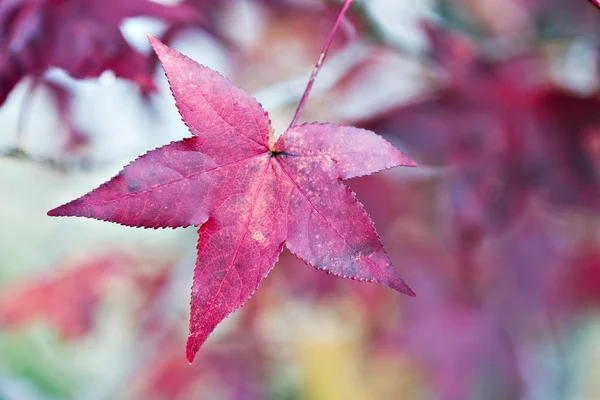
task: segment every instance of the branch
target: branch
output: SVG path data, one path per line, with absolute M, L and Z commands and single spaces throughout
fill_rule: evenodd
M 321 51 L 319 59 L 314 68 L 306 88 L 289 127 L 291 128 L 296 125 L 301 112 L 306 102 L 315 80 L 315 79 L 323 64 L 330 46 L 333 40 L 333 38 L 337 30 L 353 0 L 345 0 L 338 14 L 335 22 Z
M 25 161 L 32 162 L 61 172 L 65 172 L 69 170 L 75 170 L 90 171 L 105 166 L 107 163 L 94 163 L 85 160 L 73 161 L 64 161 L 45 156 L 37 155 L 32 155 L 17 147 L 11 147 L 4 149 L 0 149 L 0 158 L 10 158 Z

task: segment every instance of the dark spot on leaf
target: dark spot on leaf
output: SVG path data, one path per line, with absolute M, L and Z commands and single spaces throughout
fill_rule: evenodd
M 220 280 L 224 279 L 226 275 L 226 272 L 224 271 L 220 271 L 216 273 L 215 272 L 214 277 L 215 279 Z
M 271 157 L 282 157 L 287 156 L 287 153 L 283 152 L 271 151 L 270 152 Z
M 141 190 L 141 186 L 139 182 L 135 180 L 130 180 L 127 185 L 127 188 L 130 193 L 135 193 Z

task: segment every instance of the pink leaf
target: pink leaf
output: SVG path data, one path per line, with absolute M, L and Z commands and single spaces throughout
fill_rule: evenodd
M 187 357 L 190 362 L 216 325 L 248 300 L 274 265 L 285 243 L 294 254 L 315 267 L 337 276 L 379 283 L 409 295 L 414 295 L 392 267 L 368 215 L 351 191 L 340 180 L 401 165 L 414 166 L 413 162 L 387 142 L 370 131 L 327 124 L 311 124 L 290 128 L 276 143 L 268 115 L 253 98 L 217 73 L 196 63 L 150 36 L 151 42 L 164 68 L 182 118 L 194 136 L 151 151 L 128 165 L 114 178 L 88 194 L 49 212 L 50 216 L 83 216 L 136 227 L 159 228 L 199 225 L 198 255 L 192 289 L 190 329 L 187 346 Z

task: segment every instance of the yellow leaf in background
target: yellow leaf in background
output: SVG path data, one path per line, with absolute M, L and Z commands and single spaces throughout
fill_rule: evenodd
M 386 400 L 413 399 L 419 388 L 420 383 L 411 362 L 395 353 L 389 356 L 369 350 L 362 321 L 345 319 L 340 315 L 347 315 L 341 309 L 322 307 L 317 314 L 313 309 L 309 321 L 297 321 L 294 327 L 293 360 L 298 371 L 299 379 L 299 388 L 302 399 L 319 400 Z M 352 303 L 342 305 L 342 308 L 352 307 Z
M 300 374 L 300 389 L 303 393 L 303 398 L 314 400 L 359 400 L 375 398 L 371 395 L 361 375 L 360 336 L 356 327 L 342 321 L 334 313 L 322 311 L 309 326 L 303 324 L 298 326 L 294 353 Z

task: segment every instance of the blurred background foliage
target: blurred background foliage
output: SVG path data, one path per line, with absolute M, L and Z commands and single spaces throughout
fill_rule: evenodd
M 598 217 L 600 150 L 600 10 L 585 0 L 441 0 L 435 1 L 355 0 L 301 118 L 362 126 L 385 136 L 419 163 L 416 169 L 399 168 L 349 182 L 372 217 L 396 268 L 418 295 L 413 300 L 376 285 L 337 279 L 307 267 L 284 250 L 277 267 L 250 301 L 218 327 L 190 367 L 184 353 L 196 234 L 194 229 L 147 231 L 81 219 L 46 218 L 46 211 L 88 191 L 115 174 L 121 166 L 147 150 L 190 134 L 180 121 L 164 77 L 144 37 L 147 31 L 211 68 L 217 69 L 261 101 L 280 133 L 287 127 L 340 3 L 323 0 L 186 0 L 180 1 L 0 0 L 0 353 L 0 399 L 450 399 L 600 399 L 600 221 Z

